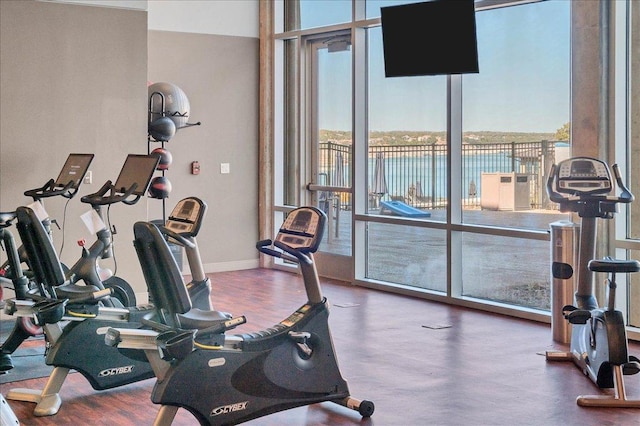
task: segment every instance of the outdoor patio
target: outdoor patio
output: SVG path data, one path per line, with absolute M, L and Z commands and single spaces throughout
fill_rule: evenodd
M 550 270 L 550 249 L 548 241 L 528 240 L 520 238 L 499 237 L 468 232 L 463 235 L 462 255 L 465 263 L 463 279 L 463 286 L 465 295 L 503 301 L 514 304 L 549 310 Z M 368 228 L 367 277 L 373 279 L 438 291 L 446 292 L 446 234 L 444 230 L 404 225 L 370 222 Z M 464 223 L 548 231 L 551 223 L 561 220 L 568 220 L 568 215 L 552 210 L 496 211 L 475 209 L 463 211 Z M 336 236 L 335 219 L 331 230 L 332 238 L 326 235 L 320 250 L 342 255 L 351 255 L 351 210 L 341 210 L 339 214 L 340 225 Z M 446 209 L 430 210 L 431 217 L 423 220 L 446 222 Z M 378 214 L 377 210 L 371 210 L 371 214 Z

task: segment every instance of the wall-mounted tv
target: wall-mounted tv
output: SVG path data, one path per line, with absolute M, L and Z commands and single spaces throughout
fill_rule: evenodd
M 116 191 L 123 194 L 135 184 L 137 185 L 132 195 L 144 196 L 149 187 L 152 176 L 161 158 L 155 155 L 129 154 L 128 155 L 114 186 Z
M 385 77 L 479 73 L 474 0 L 433 0 L 425 2 L 385 7 L 381 7 L 381 17 L 385 71 Z

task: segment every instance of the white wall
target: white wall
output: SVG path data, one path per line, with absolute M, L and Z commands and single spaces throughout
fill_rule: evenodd
M 139 10 L 143 11 L 147 9 L 147 0 L 36 0 L 43 2 L 70 3 L 69 4 L 93 6 L 104 7 L 128 9 Z
M 231 0 L 197 1 L 186 0 L 182 1 L 148 0 L 148 29 L 153 30 L 223 35 L 259 38 L 259 7 L 258 0 Z
M 143 10 L 148 10 L 148 29 L 152 30 L 223 35 L 258 38 L 259 34 L 259 7 L 258 0 L 113 0 L 37 0 L 44 2 L 71 3 L 69 4 Z

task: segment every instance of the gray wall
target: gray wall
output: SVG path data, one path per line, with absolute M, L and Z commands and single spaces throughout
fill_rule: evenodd
M 22 192 L 42 185 L 50 178 L 55 178 L 70 152 L 84 152 L 96 154 L 92 165 L 93 185 L 83 185 L 77 197 L 70 201 L 64 215 L 65 199 L 58 198 L 45 201 L 47 211 L 61 222 L 66 217 L 65 233 L 56 230 L 54 237 L 58 250 L 64 244 L 61 259 L 70 265 L 79 257 L 78 238 L 94 241 L 78 217 L 90 208 L 79 201 L 81 196 L 95 191 L 108 179 L 115 180 L 127 153 L 147 153 L 147 81 L 167 81 L 178 85 L 185 91 L 191 103 L 192 121 L 202 121 L 202 126 L 180 130 L 166 147 L 172 151 L 174 163 L 167 172 L 174 189 L 166 203 L 168 213 L 178 200 L 189 195 L 196 195 L 208 202 L 210 209 L 199 240 L 204 263 L 208 271 L 254 267 L 258 257 L 254 247 L 257 236 L 257 162 L 258 40 L 253 38 L 199 35 L 180 33 L 148 32 L 146 11 L 47 2 L 2 0 L 0 4 L 0 210 L 7 211 L 31 202 Z M 114 205 L 110 210 L 110 218 L 118 233 L 115 237 L 118 275 L 126 279 L 141 296 L 146 289 L 132 244 L 132 228 L 134 221 L 162 218 L 161 200 L 143 199 L 136 206 Z M 189 175 L 189 164 L 195 160 L 201 161 L 202 173 L 198 176 Z M 220 175 L 219 162 L 231 163 L 231 174 Z M 106 261 L 105 266 L 114 268 L 114 262 Z
M 81 254 L 75 242 L 82 237 L 90 243 L 93 239 L 78 217 L 90 207 L 80 202 L 80 196 L 95 191 L 108 179 L 115 180 L 127 153 L 146 153 L 146 138 L 147 12 L 30 1 L 0 1 L 0 112 L 0 210 L 11 210 L 32 200 L 22 195 L 25 190 L 41 186 L 49 179 L 56 177 L 69 153 L 76 152 L 96 154 L 92 166 L 93 184 L 83 186 L 77 196 L 67 204 L 62 261 L 71 265 Z M 134 263 L 135 253 L 131 244 L 133 222 L 146 218 L 146 201 L 133 206 L 116 205 L 111 208 L 110 217 L 118 232 L 116 236 L 117 273 L 140 288 L 142 277 L 139 265 Z M 63 223 L 65 199 L 58 197 L 44 202 L 49 215 Z M 59 231 L 53 236 L 59 250 L 62 246 L 63 233 Z M 104 263 L 114 270 L 114 263 Z
M 149 31 L 148 58 L 150 82 L 170 82 L 181 88 L 188 97 L 191 109 L 189 122 L 202 122 L 201 126 L 180 129 L 165 146 L 172 154 L 173 162 L 166 174 L 174 188 L 166 202 L 168 212 L 181 199 L 187 196 L 198 196 L 208 203 L 209 209 L 198 240 L 206 271 L 245 269 L 257 266 L 258 212 L 257 197 L 258 169 L 258 39 L 254 38 L 158 31 Z M 160 219 L 162 202 L 151 200 L 150 213 Z M 190 175 L 191 161 L 199 161 L 201 168 L 200 175 Z M 230 174 L 220 174 L 220 163 L 230 163 Z M 160 145 L 154 142 L 152 149 Z

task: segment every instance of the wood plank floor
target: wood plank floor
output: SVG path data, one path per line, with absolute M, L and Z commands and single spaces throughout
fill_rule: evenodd
M 362 419 L 357 413 L 329 402 L 277 413 L 246 423 L 253 425 L 565 425 L 623 425 L 640 424 L 640 409 L 581 408 L 574 399 L 581 394 L 602 393 L 571 363 L 545 362 L 544 350 L 564 348 L 552 342 L 550 326 L 356 287 L 343 283 L 324 280 L 323 290 L 332 305 L 330 323 L 341 370 L 355 398 L 373 400 L 377 409 L 370 419 Z M 71 373 L 61 390 L 62 406 L 58 414 L 50 417 L 34 417 L 32 403 L 9 401 L 11 407 L 23 425 L 133 425 L 138 426 L 151 425 L 159 408 L 149 401 L 154 379 L 105 391 L 95 391 L 79 373 Z M 213 301 L 216 308 L 247 317 L 249 322 L 237 331 L 259 330 L 279 322 L 306 300 L 299 276 L 282 271 L 249 270 L 213 274 Z M 46 380 L 42 378 L 1 385 L 2 395 L 17 387 L 42 389 Z M 640 398 L 640 375 L 626 377 L 627 397 Z M 174 426 L 195 425 L 196 421 L 187 411 L 179 410 Z M 640 344 L 632 343 L 631 354 L 640 355 Z

